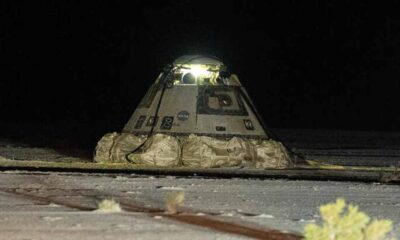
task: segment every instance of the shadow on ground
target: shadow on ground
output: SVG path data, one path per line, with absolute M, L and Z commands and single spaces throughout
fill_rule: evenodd
M 50 148 L 62 155 L 79 158 L 92 158 L 93 151 L 97 142 L 105 133 L 121 128 L 120 126 L 115 126 L 114 130 L 112 130 L 113 126 L 110 127 L 103 123 L 99 122 L 100 123 L 83 124 L 69 123 L 55 123 L 51 124 L 43 123 L 25 123 L 21 124 L 17 123 L 0 123 L 0 144 L 10 146 L 36 148 L 40 149 L 45 148 Z

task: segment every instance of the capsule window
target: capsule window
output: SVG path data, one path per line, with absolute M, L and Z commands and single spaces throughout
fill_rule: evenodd
M 201 114 L 227 115 L 240 115 L 247 116 L 248 114 L 241 99 L 240 95 L 238 91 L 237 87 L 217 86 L 199 86 L 198 109 L 198 113 Z

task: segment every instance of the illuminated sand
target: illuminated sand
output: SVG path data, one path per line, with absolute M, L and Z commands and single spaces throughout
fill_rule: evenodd
M 0 223 L 1 239 L 123 239 L 139 238 L 144 239 L 239 239 L 244 237 L 176 221 L 165 217 L 147 213 L 142 211 L 103 214 L 92 211 L 101 199 L 112 197 L 117 200 L 132 201 L 147 209 L 163 209 L 165 205 L 165 195 L 171 191 L 184 191 L 185 199 L 180 210 L 191 210 L 200 216 L 210 214 L 215 218 L 230 222 L 266 229 L 278 229 L 300 234 L 305 224 L 320 220 L 318 213 L 318 205 L 333 201 L 338 197 L 343 197 L 349 202 L 359 205 L 361 210 L 376 218 L 387 218 L 393 220 L 396 235 L 400 235 L 400 199 L 400 189 L 398 185 L 373 182 L 325 181 L 312 181 L 300 180 L 262 178 L 238 178 L 243 176 L 229 176 L 230 172 L 238 169 L 219 169 L 197 170 L 215 172 L 207 177 L 195 174 L 178 174 L 191 169 L 179 169 L 169 175 L 164 170 L 138 166 L 93 164 L 87 159 L 51 148 L 36 147 L 3 140 L 0 143 L 0 153 L 8 158 L 0 160 L 0 167 L 28 167 L 33 170 L 38 167 L 55 168 L 56 172 L 33 172 L 4 170 L 0 174 Z M 300 151 L 311 153 L 316 157 L 325 156 L 320 162 L 335 163 L 346 160 L 346 155 L 353 157 L 348 162 L 352 169 L 357 171 L 378 174 L 380 170 L 396 171 L 396 142 L 393 135 L 375 135 L 374 141 L 364 141 L 361 132 L 358 136 L 342 134 L 342 141 L 333 142 L 332 137 L 320 132 L 315 132 L 310 135 L 300 131 L 293 131 L 286 138 L 290 144 Z M 374 163 L 377 167 L 354 166 L 363 161 L 366 155 L 371 157 L 365 161 Z M 336 166 L 323 165 L 324 171 L 344 172 Z M 345 154 L 339 155 L 328 154 L 333 147 Z M 221 170 L 227 173 L 223 178 L 216 178 L 216 173 Z M 75 167 L 80 173 L 66 172 L 70 167 Z M 114 169 L 115 172 L 101 173 L 104 169 Z M 313 171 L 312 167 L 303 167 L 302 171 Z M 264 170 L 268 173 L 287 170 Z M 357 148 L 362 157 L 349 147 Z M 85 206 L 81 211 L 73 206 Z M 145 175 L 140 174 L 137 170 L 147 171 Z M 95 169 L 98 173 L 84 173 Z M 51 199 L 45 201 L 37 196 Z M 298 139 L 313 136 L 303 141 Z M 155 175 L 160 171 L 164 171 L 162 175 Z M 239 169 L 243 171 L 253 171 L 248 169 Z M 16 160 L 5 160 L 12 157 Z M 358 142 L 350 142 L 354 138 Z M 359 149 L 364 146 L 364 151 Z

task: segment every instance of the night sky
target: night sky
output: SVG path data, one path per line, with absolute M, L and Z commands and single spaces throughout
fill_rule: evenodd
M 357 1 L 173 1 L 27 1 L 23 4 L 16 1 L 0 1 L 0 117 L 0 122 L 18 124 L 64 125 L 69 126 L 83 124 L 100 132 L 120 129 L 128 119 L 148 88 L 156 78 L 163 66 L 184 54 L 205 54 L 217 56 L 229 66 L 232 72 L 237 73 L 268 125 L 275 128 L 297 128 L 400 131 L 399 93 L 400 89 L 400 5 L 395 1 L 372 1 L 365 3 Z

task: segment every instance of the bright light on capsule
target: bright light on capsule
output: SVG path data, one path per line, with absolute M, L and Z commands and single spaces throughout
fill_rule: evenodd
M 197 66 L 193 66 L 192 68 L 191 66 L 190 72 L 197 78 L 198 76 L 205 75 L 209 74 L 209 72 L 205 69 L 201 67 Z

